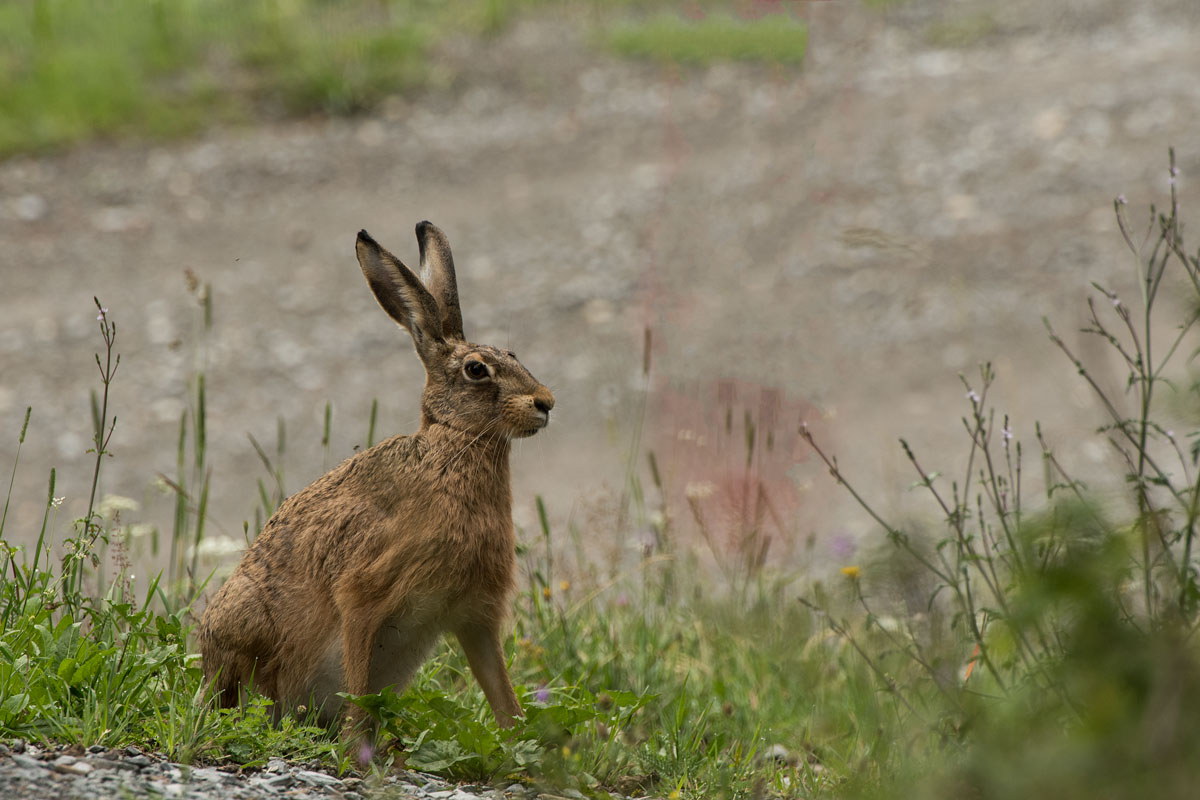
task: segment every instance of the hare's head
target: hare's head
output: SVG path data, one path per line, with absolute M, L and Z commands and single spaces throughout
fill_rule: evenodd
M 523 367 L 512 352 L 485 345 L 474 344 L 465 340 L 451 251 L 444 233 L 427 221 L 415 226 L 420 249 L 420 278 L 363 230 L 358 235 L 356 250 L 359 264 L 378 302 L 393 319 L 411 333 L 418 354 L 425 367 L 427 378 L 422 398 L 423 425 L 440 423 L 473 436 L 493 433 L 509 438 L 528 437 L 547 425 L 554 402 L 553 394 Z

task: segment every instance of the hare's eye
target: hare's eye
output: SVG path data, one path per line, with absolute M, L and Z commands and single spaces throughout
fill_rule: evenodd
M 488 370 L 486 366 L 482 361 L 467 361 L 463 369 L 467 377 L 472 380 L 481 380 L 488 377 Z

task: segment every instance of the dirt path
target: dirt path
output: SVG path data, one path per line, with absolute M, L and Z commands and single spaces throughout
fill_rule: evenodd
M 185 289 L 185 269 L 213 287 L 215 324 L 206 352 L 213 524 L 236 537 L 253 508 L 260 467 L 245 434 L 273 443 L 278 415 L 289 425 L 288 486 L 294 490 L 322 471 L 321 420 L 326 400 L 336 409 L 329 465 L 364 440 L 371 397 L 380 398 L 380 432 L 412 430 L 422 373 L 408 341 L 377 309 L 353 262 L 353 235 L 364 226 L 403 258 L 416 259 L 411 225 L 428 217 L 448 232 L 457 255 L 469 337 L 510 347 L 559 396 L 552 428 L 517 451 L 519 520 L 530 523 L 534 492 L 548 496 L 557 522 L 621 479 L 641 401 L 643 329 L 652 328 L 654 387 L 646 442 L 670 453 L 689 433 L 720 440 L 723 406 L 776 409 L 781 448 L 764 468 L 797 513 L 783 523 L 797 541 L 815 532 L 819 558 L 834 534 L 867 532 L 793 439 L 799 414 L 815 420 L 852 470 L 900 508 L 910 477 L 894 443 L 899 434 L 948 467 L 965 449 L 956 421 L 965 409 L 957 373 L 991 359 L 1000 377 L 996 398 L 1023 439 L 1041 418 L 1071 463 L 1085 465 L 1107 456 L 1073 437 L 1098 423 L 1098 412 L 1044 338 L 1042 314 L 1074 330 L 1091 279 L 1132 292 L 1128 261 L 1113 224 L 1111 199 L 1123 191 L 1134 214 L 1165 197 L 1167 145 L 1178 146 L 1184 209 L 1196 200 L 1200 120 L 1200 8 L 1185 0 L 1135 4 L 1107 0 L 1088 3 L 907 3 L 884 15 L 847 2 L 808 4 L 811 55 L 803 71 L 721 65 L 691 71 L 617 62 L 591 51 L 583 34 L 558 18 L 526 22 L 479 52 L 464 45 L 443 55 L 463 77 L 457 90 L 392 103 L 377 117 L 214 131 L 198 140 L 154 147 L 96 145 L 58 156 L 0 163 L 0 465 L 8 469 L 24 408 L 35 406 L 7 530 L 37 532 L 50 465 L 58 466 L 59 537 L 85 508 L 90 470 L 88 389 L 95 384 L 95 294 L 120 326 L 121 366 L 113 397 L 119 418 L 104 489 L 148 501 L 143 518 L 167 526 L 172 501 L 146 486 L 157 472 L 175 472 L 175 443 L 194 354 L 195 302 Z M 715 467 L 695 467 L 694 453 L 664 460 L 674 485 L 710 483 L 719 495 L 738 433 L 732 432 Z

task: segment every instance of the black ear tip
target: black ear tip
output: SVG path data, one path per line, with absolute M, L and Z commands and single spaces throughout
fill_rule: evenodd
M 427 220 L 416 223 L 415 230 L 418 237 L 423 237 L 430 229 L 434 228 L 433 224 Z
M 359 243 L 368 244 L 374 246 L 378 246 L 375 241 L 365 229 L 358 231 L 357 240 Z

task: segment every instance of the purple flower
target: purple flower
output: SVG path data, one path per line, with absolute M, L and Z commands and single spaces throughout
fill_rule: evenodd
M 545 704 L 549 701 L 550 693 L 547 687 L 543 684 L 535 693 L 535 698 L 537 702 Z
M 1123 193 L 1118 195 L 1116 199 L 1117 203 L 1124 206 L 1127 202 L 1125 195 Z
M 375 752 L 374 746 L 369 742 L 364 741 L 360 747 L 358 755 L 359 764 L 367 764 L 373 759 Z
M 105 318 L 108 311 L 107 307 L 103 307 L 99 309 L 99 313 L 96 319 L 99 321 L 103 321 Z
M 974 404 L 979 403 L 980 399 L 979 395 L 972 389 L 966 393 L 965 397 L 969 399 Z
M 856 545 L 852 537 L 845 533 L 838 533 L 832 537 L 829 545 L 831 553 L 840 561 L 847 561 L 854 553 L 856 549 Z

